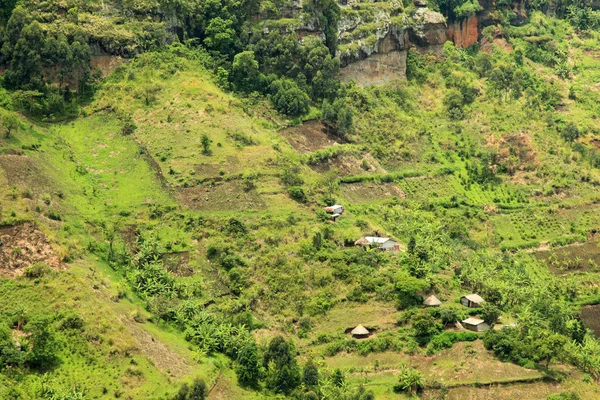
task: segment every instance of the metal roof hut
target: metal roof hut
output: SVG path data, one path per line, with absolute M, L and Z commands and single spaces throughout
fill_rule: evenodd
M 470 330 L 476 332 L 482 332 L 487 330 L 491 328 L 490 327 L 485 321 L 478 318 L 471 317 L 462 321 L 462 325 L 463 325 L 465 329 Z
M 462 296 L 460 300 L 461 304 L 467 307 L 474 308 L 476 308 L 481 307 L 484 302 L 483 298 L 476 294 L 470 294 L 468 295 Z
M 423 303 L 423 305 L 430 307 L 438 307 L 442 304 L 440 300 L 434 295 L 430 295 Z
M 352 336 L 357 339 L 366 338 L 368 337 L 370 333 L 364 326 L 360 325 L 357 325 L 351 332 Z

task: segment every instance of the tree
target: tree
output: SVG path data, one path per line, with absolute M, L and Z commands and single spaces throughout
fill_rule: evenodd
M 325 123 L 328 135 L 330 126 L 335 126 L 337 119 L 337 114 L 335 109 L 333 105 L 326 99 L 322 102 L 321 115 L 321 120 Z
M 497 320 L 500 315 L 500 312 L 498 308 L 494 305 L 489 303 L 485 303 L 482 308 L 481 313 L 481 318 L 491 327 L 495 324 Z
M 288 342 L 281 336 L 276 336 L 270 342 L 263 356 L 263 365 L 267 370 L 267 387 L 272 390 L 283 393 L 288 394 L 300 384 L 301 379 L 300 370 L 294 355 L 295 350 L 292 342 Z
M 334 202 L 334 195 L 339 186 L 339 171 L 336 169 L 331 169 L 323 174 L 321 180 L 321 185 L 326 188 L 328 195 L 327 202 Z
M 417 391 L 424 387 L 424 380 L 422 374 L 413 367 L 409 367 L 405 364 L 403 364 L 398 375 L 398 383 L 394 387 L 394 392 L 406 392 L 410 395 L 417 393 Z
M 19 349 L 13 339 L 11 332 L 9 328 L 3 324 L 0 324 L 0 371 L 7 367 L 19 367 L 23 364 L 24 358 L 25 353 Z
M 13 113 L 11 113 L 7 112 L 2 118 L 2 124 L 5 130 L 5 138 L 9 138 L 11 134 L 14 130 L 18 129 L 19 125 L 19 120 L 17 116 Z
M 416 316 L 413 320 L 412 326 L 413 328 L 415 337 L 424 341 L 435 335 L 441 331 L 441 326 L 430 313 L 425 312 Z
M 440 309 L 440 313 L 439 315 L 441 320 L 443 324 L 453 324 L 459 320 L 458 310 L 456 308 L 452 307 L 445 307 Z
M 574 123 L 570 122 L 561 130 L 561 135 L 566 141 L 571 142 L 575 141 L 578 137 L 579 139 L 580 133 L 578 127 Z
M 172 400 L 202 400 L 206 399 L 208 392 L 207 387 L 205 383 L 202 379 L 196 378 L 193 382 L 191 386 L 186 383 L 183 384 L 178 392 Z
M 533 351 L 533 357 L 535 361 L 546 362 L 545 367 L 547 370 L 551 361 L 561 356 L 564 350 L 564 346 L 566 345 L 567 341 L 565 337 L 557 333 L 553 333 L 549 335 L 541 335 L 532 343 L 531 348 Z
M 340 387 L 340 388 L 344 386 L 345 381 L 345 377 L 342 371 L 338 368 L 335 368 L 331 377 L 332 382 L 335 386 Z
M 313 388 L 319 385 L 319 371 L 317 365 L 310 359 L 305 365 L 303 371 L 303 383 L 309 388 Z
M 397 300 L 397 308 L 407 308 L 411 306 L 420 304 L 422 300 L 418 293 L 426 289 L 428 285 L 424 280 L 410 276 L 406 271 L 399 271 L 394 278 Z
M 337 132 L 339 137 L 342 138 L 346 137 L 348 134 L 352 133 L 354 129 L 353 122 L 353 114 L 351 109 L 346 106 L 344 106 L 338 109 L 337 122 Z
M 232 66 L 232 73 L 231 78 L 236 88 L 241 91 L 250 92 L 261 89 L 260 87 L 261 81 L 261 75 L 259 71 L 259 63 L 255 60 L 254 51 L 245 51 L 235 55 Z
M 212 151 L 210 150 L 210 146 L 212 142 L 212 141 L 207 134 L 202 134 L 201 139 L 201 144 L 203 149 L 202 152 L 204 155 L 208 156 L 212 154 Z
M 57 353 L 60 347 L 60 343 L 56 340 L 52 330 L 49 318 L 43 317 L 40 317 L 30 320 L 25 327 L 25 330 L 30 333 L 28 344 L 30 348 L 25 358 L 25 362 L 30 368 L 46 369 L 55 365 L 58 361 L 58 357 Z
M 324 32 L 326 45 L 331 55 L 335 56 L 337 50 L 338 32 L 338 25 L 340 14 L 340 8 L 336 0 L 309 0 L 303 7 L 305 11 L 310 14 L 317 22 L 319 26 Z
M 250 342 L 243 347 L 239 352 L 237 358 L 237 364 L 235 369 L 238 381 L 241 385 L 252 387 L 257 387 L 262 375 L 262 369 L 260 363 L 257 346 L 254 342 Z
M 204 40 L 204 44 L 211 50 L 213 50 L 225 55 L 234 55 L 239 44 L 239 40 L 233 27 L 233 21 L 230 19 L 224 19 L 220 17 L 211 19 L 205 31 L 206 38 Z
M 269 91 L 271 94 L 271 99 L 276 109 L 280 112 L 290 117 L 297 117 L 306 113 L 309 109 L 309 104 L 310 100 L 308 96 L 294 81 L 287 79 L 281 79 L 279 80 L 275 80 L 269 87 Z
M 443 102 L 447 110 L 449 116 L 453 119 L 462 119 L 464 115 L 463 112 L 463 107 L 465 102 L 464 97 L 461 91 L 455 88 L 450 88 L 444 96 Z

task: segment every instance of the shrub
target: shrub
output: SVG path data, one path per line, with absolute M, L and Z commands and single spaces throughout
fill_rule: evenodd
M 179 391 L 173 398 L 173 400 L 204 400 L 208 394 L 208 390 L 206 384 L 202 379 L 196 378 L 191 386 L 186 383 L 182 385 Z
M 292 199 L 297 200 L 295 201 L 303 202 L 306 200 L 306 196 L 303 188 L 299 186 L 293 186 L 288 188 L 288 193 Z
M 422 374 L 413 367 L 407 367 L 404 363 L 401 367 L 400 371 L 398 375 L 398 382 L 393 388 L 396 393 L 406 392 L 411 395 L 416 393 L 424 387 L 424 380 Z
M 51 268 L 46 264 L 42 262 L 38 262 L 27 268 L 24 273 L 24 276 L 30 279 L 35 279 L 40 278 L 47 274 L 51 272 Z

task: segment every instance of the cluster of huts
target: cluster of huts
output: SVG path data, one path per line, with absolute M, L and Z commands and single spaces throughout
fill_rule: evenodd
M 470 317 L 461 322 L 462 327 L 469 330 L 477 332 L 482 332 L 487 330 L 491 327 L 483 320 L 478 318 Z M 460 302 L 463 306 L 471 308 L 478 308 L 482 306 L 484 302 L 483 298 L 477 294 L 469 294 L 461 297 Z M 442 304 L 440 300 L 434 295 L 430 295 L 427 299 L 424 300 L 423 305 L 430 307 L 436 307 Z
M 388 237 L 372 236 L 364 236 L 357 240 L 354 244 L 357 246 L 361 246 L 367 248 L 374 248 L 385 251 L 396 251 L 400 250 L 400 243 L 397 241 Z M 342 205 L 336 204 L 324 208 L 324 211 L 330 215 L 329 219 L 333 222 L 337 222 L 343 213 L 344 209 Z
M 330 206 L 324 208 L 324 211 L 329 214 L 330 214 L 330 220 L 334 222 L 336 222 L 344 211 L 343 206 L 341 205 L 336 205 L 338 204 Z
M 461 326 L 465 329 L 477 332 L 482 332 L 491 328 L 484 320 L 473 317 L 469 317 L 461 322 Z M 473 308 L 477 308 L 482 306 L 484 302 L 483 298 L 477 294 L 469 294 L 461 297 L 460 303 L 466 307 Z M 372 333 L 362 325 L 358 325 L 350 332 L 353 338 L 360 339 L 368 338 Z M 423 305 L 427 307 L 438 307 L 442 305 L 442 303 L 435 295 L 431 295 L 423 301 Z

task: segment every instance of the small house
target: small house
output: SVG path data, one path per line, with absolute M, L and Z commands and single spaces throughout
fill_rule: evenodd
M 478 318 L 471 317 L 462 321 L 462 324 L 465 329 L 476 332 L 482 332 L 488 330 L 490 327 L 485 321 Z
M 340 214 L 336 213 L 331 215 L 330 220 L 334 222 L 337 222 L 338 218 L 339 220 Z
M 442 304 L 440 300 L 434 295 L 430 295 L 423 303 L 423 305 L 430 307 L 438 307 Z
M 351 332 L 353 338 L 361 339 L 363 338 L 367 338 L 370 334 L 370 333 L 364 326 L 360 325 L 356 326 Z
M 463 305 L 470 308 L 476 308 L 481 307 L 484 302 L 484 301 L 479 295 L 475 294 L 470 294 L 461 297 L 460 302 Z
M 355 242 L 355 246 L 356 245 L 368 247 L 374 247 L 381 250 L 391 251 L 400 249 L 398 242 L 392 239 L 385 237 L 364 236 L 366 237 L 361 238 Z
M 344 210 L 342 205 L 334 205 L 332 206 L 326 207 L 324 208 L 325 212 L 332 214 L 342 214 Z

